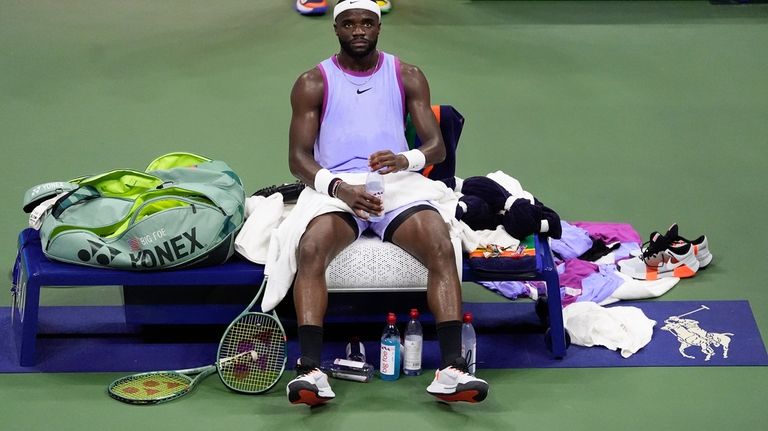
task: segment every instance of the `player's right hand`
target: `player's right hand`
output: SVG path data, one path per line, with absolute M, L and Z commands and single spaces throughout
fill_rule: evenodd
M 366 192 L 364 185 L 352 185 L 344 182 L 339 185 L 335 196 L 340 199 L 350 207 L 357 216 L 367 220 L 370 213 L 379 214 L 384 211 L 383 202 L 378 198 Z

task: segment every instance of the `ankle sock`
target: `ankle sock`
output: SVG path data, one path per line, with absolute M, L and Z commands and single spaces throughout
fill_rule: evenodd
M 302 367 L 315 368 L 320 366 L 323 337 L 323 327 L 312 325 L 303 325 L 298 327 L 298 335 L 301 355 L 300 360 Z
M 436 327 L 437 335 L 441 351 L 441 360 L 442 362 L 441 369 L 454 364 L 457 359 L 461 357 L 461 334 L 462 322 L 458 320 L 454 320 L 437 323 Z

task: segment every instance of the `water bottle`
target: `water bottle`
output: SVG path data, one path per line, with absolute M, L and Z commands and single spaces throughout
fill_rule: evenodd
M 403 373 L 409 376 L 415 376 L 421 374 L 422 368 L 422 357 L 423 335 L 422 327 L 418 319 L 420 314 L 416 308 L 410 310 L 410 320 L 405 331 Z
M 400 370 L 401 353 L 400 334 L 396 326 L 396 318 L 395 313 L 389 313 L 387 317 L 387 324 L 384 330 L 381 338 L 380 353 L 380 375 L 383 380 L 395 380 L 399 378 Z
M 376 171 L 372 171 L 367 174 L 366 180 L 366 192 L 378 198 L 383 200 L 384 190 L 384 180 L 382 175 Z M 369 221 L 376 222 L 382 220 L 384 217 L 383 213 L 379 215 L 373 214 L 369 214 Z
M 473 317 L 471 311 L 463 314 L 462 337 L 462 344 L 461 353 L 468 365 L 468 371 L 472 374 L 474 374 L 476 370 L 476 364 L 477 360 L 476 353 L 476 336 L 474 328 L 472 324 Z

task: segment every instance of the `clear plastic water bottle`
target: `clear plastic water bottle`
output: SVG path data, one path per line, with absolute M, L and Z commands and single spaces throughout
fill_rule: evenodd
M 399 378 L 401 361 L 401 352 L 400 333 L 396 326 L 396 318 L 395 313 L 389 313 L 387 317 L 387 324 L 384 330 L 381 338 L 380 355 L 380 375 L 383 380 L 395 380 Z
M 477 361 L 476 350 L 476 336 L 474 328 L 472 324 L 473 318 L 471 311 L 463 314 L 462 337 L 462 355 L 465 359 L 468 365 L 468 370 L 471 374 L 475 374 Z
M 419 315 L 418 309 L 414 308 L 410 310 L 410 320 L 405 331 L 404 342 L 404 353 L 403 372 L 405 375 L 412 376 L 420 375 L 422 371 L 422 360 L 423 332 L 422 327 L 418 319 Z
M 376 171 L 372 171 L 367 174 L 366 180 L 366 192 L 378 198 L 383 200 L 384 190 L 384 180 L 382 175 Z M 385 218 L 383 214 L 378 215 L 374 214 L 369 214 L 369 220 L 373 222 L 379 221 Z

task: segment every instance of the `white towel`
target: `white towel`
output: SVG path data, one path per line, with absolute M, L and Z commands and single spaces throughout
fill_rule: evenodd
M 589 347 L 596 345 L 602 345 L 611 350 L 620 349 L 621 357 L 628 358 L 650 342 L 656 321 L 647 318 L 639 308 L 635 307 L 621 306 L 606 308 L 592 302 L 577 302 L 563 308 L 564 325 L 570 336 L 573 344 Z
M 261 264 L 265 264 L 267 260 L 267 254 L 272 231 L 276 228 L 284 217 L 284 210 L 283 197 L 279 192 L 268 197 L 258 196 L 253 196 L 246 199 L 245 210 L 245 221 L 235 240 L 235 248 L 237 252 L 250 261 Z
M 512 177 L 500 170 L 487 174 L 486 176 L 501 185 L 505 190 L 511 194 L 507 204 L 505 204 L 505 209 L 509 209 L 509 205 L 517 199 L 522 198 L 526 199 L 533 204 L 534 202 L 534 196 L 529 192 L 523 189 L 521 184 L 516 178 Z
M 617 276 L 625 281 L 613 291 L 610 296 L 600 302 L 600 305 L 608 305 L 619 301 L 626 300 L 648 299 L 658 297 L 666 293 L 680 281 L 680 278 L 672 277 L 653 280 L 637 280 L 618 271 L 614 271 Z
M 296 205 L 288 216 L 272 233 L 266 262 L 265 273 L 269 278 L 262 302 L 262 309 L 267 312 L 277 306 L 287 293 L 293 281 L 297 267 L 297 248 L 301 237 L 310 221 L 321 214 L 338 211 L 353 212 L 343 201 L 317 192 L 307 187 L 300 195 Z M 454 217 L 457 200 L 456 194 L 442 182 L 430 180 L 417 173 L 411 172 L 399 172 L 385 175 L 385 193 L 383 198 L 385 211 L 389 211 L 416 201 L 423 200 L 429 201 L 439 212 L 445 221 L 450 224 L 452 236 L 460 234 L 460 229 Z M 349 184 L 364 184 L 367 173 L 345 173 L 336 175 Z

